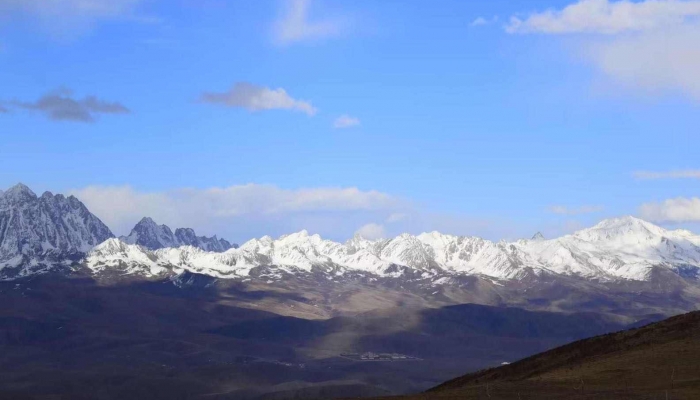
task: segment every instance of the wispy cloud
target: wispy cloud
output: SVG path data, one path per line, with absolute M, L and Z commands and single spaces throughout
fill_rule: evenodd
M 13 14 L 24 15 L 38 21 L 40 25 L 47 29 L 53 34 L 59 36 L 71 36 L 89 29 L 99 22 L 107 20 L 126 19 L 134 21 L 151 22 L 156 19 L 137 15 L 135 12 L 136 8 L 144 0 L 0 0 L 0 15 L 7 14 Z
M 403 213 L 394 213 L 390 215 L 389 216 L 386 220 L 387 223 L 396 223 L 401 221 L 407 218 L 407 214 Z
M 285 89 L 281 88 L 273 89 L 252 84 L 245 82 L 238 82 L 231 89 L 225 92 L 206 92 L 201 95 L 201 101 L 213 104 L 219 104 L 230 107 L 240 108 L 244 108 L 252 112 L 264 110 L 272 110 L 277 109 L 299 111 L 311 116 L 315 115 L 318 111 L 310 102 L 296 99 L 290 96 Z
M 681 93 L 700 102 L 700 47 L 696 45 L 700 42 L 700 25 L 689 24 L 658 31 L 652 31 L 591 44 L 584 51 L 586 58 L 604 75 L 629 88 L 640 89 L 652 94 Z
M 394 228 L 399 223 L 406 220 L 408 216 L 406 213 L 400 212 L 396 212 L 389 215 L 384 221 L 384 223 L 369 223 L 364 225 L 354 233 L 357 234 L 366 239 L 374 240 L 388 237 L 387 226 Z
M 470 26 L 475 27 L 489 25 L 493 24 L 497 22 L 498 22 L 499 18 L 498 16 L 494 16 L 490 18 L 480 16 L 476 18 L 470 23 Z
M 593 205 L 586 205 L 578 207 L 570 207 L 559 205 L 554 205 L 549 207 L 548 206 L 548 211 L 555 214 L 564 215 L 574 215 L 587 214 L 599 212 L 603 211 L 605 207 Z
M 8 113 L 9 111 L 9 110 L 1 105 L 0 106 L 0 113 Z
M 632 174 L 636 179 L 643 180 L 673 179 L 700 179 L 700 170 L 692 170 L 676 170 L 657 172 L 659 171 L 636 171 Z
M 71 89 L 62 88 L 45 94 L 35 101 L 28 102 L 24 101 L 14 100 L 8 103 L 12 107 L 38 112 L 43 114 L 51 120 L 60 121 L 94 122 L 98 114 L 125 114 L 131 111 L 119 102 L 111 102 L 100 99 L 95 96 L 87 96 L 81 99 L 74 98 Z
M 276 236 L 305 229 L 334 240 L 346 240 L 361 228 L 361 233 L 369 237 L 392 237 L 405 232 L 417 234 L 436 230 L 445 233 L 459 235 L 474 235 L 495 240 L 529 237 L 542 227 L 524 226 L 514 221 L 455 214 L 435 213 L 425 209 L 407 199 L 377 190 L 364 190 L 353 187 L 314 187 L 290 189 L 268 184 L 247 184 L 224 187 L 198 188 L 177 188 L 161 191 L 140 190 L 128 185 L 114 186 L 96 185 L 65 191 L 76 196 L 117 234 L 127 234 L 142 217 L 147 216 L 172 227 L 189 227 L 207 235 L 218 234 L 228 239 L 242 241 L 265 235 Z
M 286 0 L 284 3 L 284 9 L 281 18 L 274 24 L 273 31 L 274 41 L 279 44 L 284 45 L 311 40 L 317 40 L 336 36 L 340 34 L 345 25 L 344 21 L 340 19 L 313 19 L 310 14 L 311 0 Z
M 512 16 L 506 28 L 506 32 L 522 34 L 535 33 L 556 35 L 569 34 L 587 35 L 591 39 L 581 41 L 580 53 L 600 72 L 618 84 L 653 93 L 678 92 L 700 101 L 700 47 L 696 45 L 700 40 L 700 0 L 652 0 L 638 1 L 581 0 L 558 10 L 553 9 L 532 13 L 525 17 Z
M 348 115 L 342 115 L 335 119 L 333 124 L 334 128 L 339 129 L 343 129 L 358 126 L 361 124 L 359 119 Z
M 530 33 L 534 32 L 552 34 L 587 33 L 610 34 L 618 34 L 623 32 L 653 30 L 661 28 L 678 26 L 695 17 L 700 16 L 700 1 L 692 0 L 688 1 L 670 0 L 648 0 L 639 2 L 599 0 L 581 0 L 560 10 L 549 9 L 543 12 L 536 12 L 523 19 L 513 16 L 506 28 L 509 33 Z
M 360 236 L 366 239 L 373 240 L 380 239 L 386 237 L 386 232 L 384 226 L 376 223 L 371 223 L 364 225 L 358 229 L 355 233 Z
M 672 223 L 693 222 L 700 221 L 700 198 L 695 197 L 691 198 L 678 197 L 678 198 L 669 199 L 659 202 L 652 202 L 641 205 L 639 209 L 639 213 L 642 218 L 655 222 L 663 223 L 668 222 Z

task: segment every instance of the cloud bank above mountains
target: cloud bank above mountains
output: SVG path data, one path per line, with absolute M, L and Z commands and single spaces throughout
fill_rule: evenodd
M 218 188 L 199 189 L 185 188 L 159 192 L 140 191 L 129 186 L 91 186 L 70 191 L 119 235 L 127 233 L 139 219 L 145 216 L 174 227 L 192 227 L 199 231 L 214 234 L 240 235 L 246 238 L 256 234 L 282 234 L 306 228 L 311 231 L 337 235 L 350 235 L 363 224 L 375 219 L 385 219 L 400 210 L 406 210 L 410 207 L 405 201 L 378 191 L 366 191 L 355 188 L 326 188 L 286 189 L 273 185 L 247 184 Z
M 530 237 L 530 227 L 524 227 L 510 221 L 433 212 L 405 199 L 375 190 L 363 190 L 353 187 L 329 187 L 290 189 L 264 184 L 245 184 L 202 189 L 182 188 L 164 191 L 142 191 L 127 185 L 115 186 L 91 186 L 71 190 L 66 193 L 74 195 L 118 235 L 127 234 L 140 219 L 147 216 L 172 228 L 189 227 L 201 234 L 214 235 L 239 242 L 266 235 L 276 237 L 305 229 L 329 239 L 343 241 L 358 233 L 369 238 L 394 236 L 406 232 L 417 233 L 436 230 L 446 233 L 461 235 L 474 235 L 492 239 Z

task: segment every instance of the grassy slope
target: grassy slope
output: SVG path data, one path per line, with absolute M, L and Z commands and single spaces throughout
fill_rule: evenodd
M 481 371 L 451 380 L 423 394 L 407 397 L 405 399 L 700 399 L 700 312 L 693 312 L 639 328 L 578 341 L 522 360 L 506 366 Z

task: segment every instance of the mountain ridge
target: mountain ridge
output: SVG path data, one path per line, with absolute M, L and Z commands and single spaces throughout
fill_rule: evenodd
M 683 270 L 686 275 L 697 276 L 700 269 L 700 236 L 667 230 L 634 217 L 622 217 L 602 221 L 593 227 L 554 239 L 519 240 L 515 242 L 494 242 L 477 237 L 448 235 L 437 232 L 424 233 L 417 235 L 403 234 L 391 239 L 367 240 L 358 235 L 343 243 L 323 239 L 320 235 L 311 235 L 305 230 L 274 239 L 268 236 L 249 240 L 236 249 L 230 249 L 218 255 L 192 251 L 191 247 L 162 248 L 154 253 L 154 265 L 175 265 L 194 272 L 220 277 L 227 275 L 245 277 L 253 268 L 273 265 L 288 272 L 293 269 L 309 272 L 319 269 L 338 274 L 354 271 L 382 276 L 400 275 L 395 266 L 407 267 L 425 277 L 443 275 L 477 275 L 500 280 L 516 280 L 528 271 L 602 280 L 648 280 L 654 266 L 674 271 Z M 88 265 L 102 262 L 94 252 L 87 255 Z M 213 270 L 207 272 L 207 262 Z M 95 250 L 104 251 L 98 245 Z
M 390 239 L 369 240 L 357 235 L 343 243 L 328 240 L 304 230 L 274 239 L 269 236 L 252 239 L 237 247 L 222 239 L 196 236 L 194 230 L 181 228 L 174 231 L 146 216 L 135 226 L 130 235 L 118 238 L 76 198 L 47 192 L 38 198 L 26 185 L 18 184 L 0 195 L 0 209 L 4 213 L 0 225 L 5 233 L 19 228 L 7 225 L 9 214 L 30 204 L 41 203 L 52 209 L 53 218 L 43 218 L 27 241 L 36 249 L 46 247 L 41 240 L 41 232 L 55 230 L 55 223 L 73 210 L 79 210 L 91 227 L 96 226 L 99 234 L 69 249 L 73 260 L 95 274 L 112 270 L 147 278 L 178 274 L 187 271 L 219 278 L 249 279 L 252 271 L 261 267 L 273 267 L 271 278 L 279 279 L 282 274 L 305 274 L 320 273 L 332 280 L 355 274 L 381 278 L 422 279 L 433 285 L 443 285 L 460 276 L 476 276 L 497 281 L 517 281 L 529 276 L 554 275 L 601 281 L 648 281 L 654 269 L 661 268 L 696 282 L 700 274 L 700 236 L 681 230 L 668 230 L 631 216 L 603 220 L 594 226 L 555 239 L 545 239 L 540 235 L 511 242 L 502 241 L 496 242 L 473 236 L 455 236 L 434 231 L 417 235 L 405 233 Z M 8 266 L 8 260 L 22 252 L 8 250 L 7 240 L 3 237 L 4 258 L 0 258 L 0 266 Z M 14 263 L 38 264 L 32 257 L 42 252 L 36 251 Z M 1 267 L 0 276 L 8 278 Z M 77 228 L 84 235 L 87 228 L 81 228 Z M 41 213 L 32 216 L 40 218 Z
M 134 226 L 129 235 L 118 238 L 128 244 L 137 244 L 152 250 L 156 250 L 166 248 L 174 248 L 188 245 L 199 248 L 206 251 L 217 252 L 223 252 L 229 249 L 239 247 L 235 244 L 232 244 L 224 239 L 219 239 L 215 234 L 213 237 L 197 236 L 194 230 L 190 228 L 177 228 L 174 232 L 166 225 L 158 225 L 151 217 L 144 217 Z

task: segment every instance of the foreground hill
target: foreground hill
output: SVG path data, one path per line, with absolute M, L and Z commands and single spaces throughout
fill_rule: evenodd
M 481 371 L 454 379 L 436 387 L 425 393 L 404 399 L 620 399 L 700 399 L 700 312 L 692 312 L 639 328 L 581 340 L 522 360 L 515 363 Z

